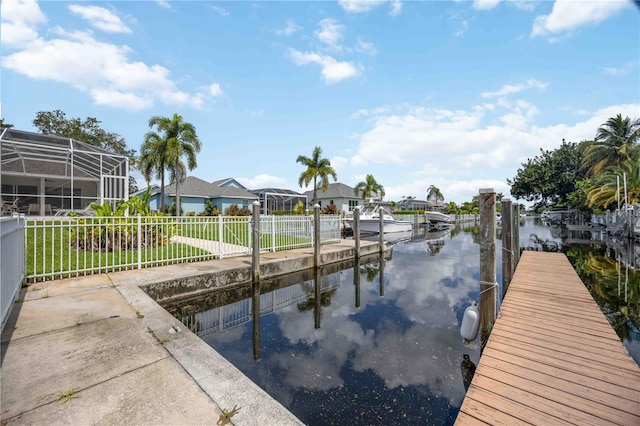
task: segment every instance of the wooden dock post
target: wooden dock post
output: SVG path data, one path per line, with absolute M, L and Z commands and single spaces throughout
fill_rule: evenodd
M 254 284 L 260 282 L 260 212 L 260 204 L 257 200 L 252 203 L 253 212 L 252 210 L 252 220 L 253 224 L 252 235 L 253 239 L 252 244 L 252 281 Z M 220 239 L 222 242 L 222 234 L 220 234 Z
M 315 329 L 320 329 L 321 325 L 321 316 L 322 312 L 321 297 L 321 268 L 317 267 L 314 271 L 314 293 L 315 297 L 314 304 L 314 325 Z
M 480 313 L 480 321 L 481 339 L 484 346 L 488 337 L 488 334 L 496 318 L 497 296 L 496 269 L 496 204 L 495 206 L 496 195 L 493 188 L 479 189 L 480 215 L 480 301 L 479 305 Z
M 520 244 L 519 240 L 520 220 L 520 205 L 517 203 L 512 203 L 512 215 L 513 219 L 512 236 L 512 248 L 513 254 L 512 277 L 514 273 L 520 258 Z
M 502 298 L 504 298 L 510 284 L 514 270 L 513 264 L 514 260 L 513 253 L 513 249 L 512 230 L 513 228 L 512 203 L 510 199 L 501 199 L 502 241 Z
M 320 216 L 320 204 L 316 204 L 314 207 L 314 267 L 319 268 L 321 264 L 320 247 L 321 249 Z

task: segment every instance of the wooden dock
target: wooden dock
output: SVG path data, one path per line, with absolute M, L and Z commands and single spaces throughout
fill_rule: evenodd
M 561 424 L 594 425 L 614 424 L 623 425 L 640 425 L 640 368 L 631 357 L 580 279 L 564 254 L 525 251 L 515 273 L 495 324 L 457 418 L 456 425 L 479 424 L 531 424 L 550 425 Z

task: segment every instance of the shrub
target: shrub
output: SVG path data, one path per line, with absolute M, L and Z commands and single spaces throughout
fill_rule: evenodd
M 334 204 L 330 204 L 326 206 L 322 211 L 323 214 L 329 214 L 333 215 L 338 214 L 338 212 L 337 208 Z
M 243 208 L 239 208 L 237 204 L 234 204 L 230 206 L 225 210 L 225 215 L 228 216 L 250 216 L 251 212 L 248 208 L 244 207 Z
M 195 211 L 188 211 L 186 215 L 190 217 L 194 217 L 196 215 Z

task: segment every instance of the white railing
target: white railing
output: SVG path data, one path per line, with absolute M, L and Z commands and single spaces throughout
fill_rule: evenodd
M 33 281 L 45 280 L 188 262 L 200 261 L 233 256 L 251 255 L 253 223 L 250 216 L 179 217 L 162 216 L 133 217 L 54 217 L 27 221 L 24 242 L 26 249 L 27 279 Z M 313 246 L 313 224 L 310 216 L 264 216 L 260 218 L 261 227 L 260 245 L 262 251 L 274 251 Z M 321 244 L 340 241 L 340 225 L 339 216 L 321 216 Z
M 0 298 L 2 326 L 4 325 L 19 290 L 25 277 L 24 237 L 25 233 L 25 222 L 24 215 L 14 215 L 14 216 L 0 218 Z

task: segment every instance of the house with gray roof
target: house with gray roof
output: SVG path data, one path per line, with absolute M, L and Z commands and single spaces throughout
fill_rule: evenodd
M 317 194 L 318 204 L 323 208 L 330 204 L 336 205 L 337 211 L 346 214 L 352 212 L 355 207 L 360 206 L 365 202 L 360 195 L 356 195 L 354 188 L 342 183 L 331 183 L 325 192 L 318 188 Z M 313 189 L 304 193 L 311 204 L 313 197 Z M 308 206 L 311 210 L 314 207 L 310 205 Z
M 180 186 L 180 194 L 182 211 L 186 214 L 191 211 L 197 214 L 205 211 L 205 200 L 209 200 L 218 209 L 224 213 L 231 205 L 236 205 L 240 208 L 250 208 L 251 203 L 259 198 L 250 192 L 242 185 L 233 178 L 228 178 L 215 181 L 210 183 L 194 176 L 187 176 Z M 165 206 L 169 206 L 175 204 L 176 192 L 176 186 L 174 182 L 165 187 Z M 152 189 L 151 196 L 149 203 L 152 210 L 160 210 L 160 189 L 158 185 L 154 185 Z

